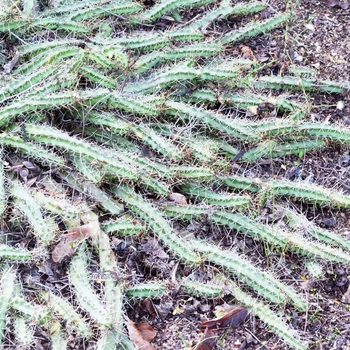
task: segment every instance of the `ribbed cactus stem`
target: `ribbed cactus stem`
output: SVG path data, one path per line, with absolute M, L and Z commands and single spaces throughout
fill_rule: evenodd
M 121 288 L 113 275 L 120 273 L 118 269 L 114 253 L 111 248 L 108 235 L 99 229 L 98 243 L 99 262 L 104 281 L 105 289 L 105 299 L 107 311 L 111 320 L 111 328 L 115 331 L 114 338 L 115 344 L 119 343 L 122 332 L 123 324 L 122 310 L 123 306 L 123 297 Z
M 70 279 L 75 291 L 77 299 L 80 305 L 84 310 L 90 314 L 93 319 L 97 321 L 101 328 L 108 328 L 112 325 L 113 321 L 110 317 L 108 312 L 99 299 L 98 295 L 91 288 L 87 272 L 87 264 L 86 257 L 83 256 L 84 251 L 80 248 L 77 255 L 73 259 L 71 263 L 69 274 Z
M 185 240 L 177 236 L 173 229 L 157 210 L 144 200 L 141 196 L 136 194 L 134 190 L 128 186 L 122 185 L 113 189 L 114 194 L 125 202 L 127 206 L 139 216 L 151 227 L 153 231 L 171 251 L 187 262 L 193 264 L 199 262 L 199 258 L 189 246 Z
M 34 140 L 45 144 L 59 148 L 67 152 L 70 152 L 75 155 L 81 156 L 92 164 L 100 163 L 106 171 L 114 175 L 131 179 L 136 179 L 137 175 L 135 170 L 125 165 L 124 162 L 118 160 L 117 153 L 88 143 L 71 136 L 57 129 L 46 126 L 41 126 L 39 129 L 36 125 L 30 124 L 26 124 L 26 135 Z
M 220 266 L 234 274 L 241 280 L 253 288 L 261 295 L 273 302 L 278 304 L 282 304 L 288 300 L 301 310 L 305 311 L 307 308 L 305 301 L 291 288 L 276 280 L 273 276 L 266 272 L 264 272 L 255 267 L 248 261 L 240 257 L 238 254 L 231 250 L 227 251 L 222 250 L 211 244 L 198 240 L 196 240 L 191 242 L 194 248 L 204 255 L 205 259 Z
M 306 350 L 308 346 L 298 339 L 298 335 L 295 331 L 288 327 L 284 320 L 282 318 L 276 317 L 276 312 L 271 310 L 268 306 L 247 294 L 237 287 L 231 289 L 231 293 L 239 302 L 244 304 L 253 314 L 261 319 L 267 326 L 271 330 L 281 337 L 287 344 L 298 350 Z
M 340 247 L 350 252 L 350 242 L 347 238 L 335 233 L 332 231 L 319 227 L 313 223 L 309 221 L 306 217 L 286 208 L 283 208 L 284 218 L 287 222 L 290 227 L 297 231 L 300 230 L 304 233 L 306 233 L 314 237 L 318 240 L 334 247 Z
M 140 298 L 148 298 L 161 296 L 166 290 L 165 284 L 159 283 L 142 283 L 129 288 L 127 288 L 125 292 L 128 297 L 137 299 Z
M 272 180 L 273 181 L 266 182 L 263 187 L 263 191 L 261 193 L 261 198 L 263 202 L 270 196 L 286 196 L 294 198 L 308 203 L 319 204 L 325 206 L 334 206 L 342 208 L 350 208 L 350 196 L 343 195 L 339 192 L 330 190 L 325 188 L 324 187 L 309 183 L 284 181 Z
M 11 299 L 13 295 L 14 287 L 15 283 L 16 273 L 13 267 L 4 265 L 6 266 L 2 266 L 1 273 L 1 280 L 0 287 L 1 291 L 0 306 L 0 346 L 2 345 L 2 341 L 4 337 L 6 329 L 6 315 L 8 310 L 10 306 Z
M 23 213 L 24 213 L 32 227 L 33 227 L 34 233 L 39 241 L 46 246 L 52 242 L 55 236 L 51 226 L 49 225 L 47 220 L 45 220 L 41 212 L 41 209 L 38 202 L 26 188 L 16 180 L 12 180 L 11 187 L 11 193 L 14 198 L 14 202 Z
M 221 194 L 214 191 L 209 190 L 205 189 L 194 183 L 191 183 L 181 186 L 181 190 L 197 200 L 200 200 L 207 204 L 216 205 L 222 207 L 226 207 L 244 210 L 251 204 L 251 198 L 247 196 L 241 196 L 226 194 Z
M 67 325 L 79 335 L 83 337 L 88 338 L 92 335 L 92 331 L 90 328 L 78 313 L 74 309 L 71 303 L 56 295 L 50 291 L 44 292 L 41 295 L 42 298 L 52 310 L 66 321 Z
M 187 293 L 193 295 L 200 297 L 209 298 L 217 298 L 224 294 L 223 289 L 218 286 L 209 284 L 192 281 L 185 279 L 185 280 L 181 282 L 181 289 Z

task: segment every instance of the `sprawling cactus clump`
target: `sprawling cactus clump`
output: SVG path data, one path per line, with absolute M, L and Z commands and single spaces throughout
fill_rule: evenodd
M 281 30 L 294 20 L 292 10 L 273 14 L 267 19 L 259 14 L 268 6 L 262 2 L 238 2 L 235 6 L 226 0 L 163 0 L 148 7 L 136 1 L 56 0 L 45 5 L 40 1 L 4 1 L 0 12 L 0 45 L 4 53 L 2 78 L 0 84 L 0 142 L 2 162 L 0 169 L 0 211 L 4 228 L 22 235 L 19 245 L 16 233 L 1 237 L 0 248 L 1 266 L 0 339 L 6 347 L 10 341 L 23 348 L 30 348 L 35 327 L 42 327 L 50 337 L 54 349 L 66 349 L 70 330 L 83 341 L 95 338 L 97 349 L 135 349 L 124 327 L 125 305 L 135 299 L 159 296 L 167 292 L 167 279 L 128 286 L 111 246 L 112 236 L 153 235 L 174 259 L 192 269 L 205 262 L 213 264 L 233 283 L 229 290 L 213 280 L 207 284 L 193 277 L 175 276 L 183 292 L 204 298 L 230 295 L 260 319 L 287 344 L 296 349 L 306 349 L 307 345 L 286 321 L 282 311 L 287 302 L 297 313 L 308 313 L 308 303 L 294 287 L 277 279 L 271 271 L 254 266 L 254 262 L 234 249 L 224 249 L 208 238 L 180 234 L 175 227 L 196 219 L 226 227 L 277 249 L 297 254 L 302 259 L 350 264 L 350 242 L 340 236 L 315 225 L 289 207 L 289 200 L 330 208 L 350 208 L 350 197 L 343 193 L 304 181 L 255 178 L 235 173 L 230 165 L 234 161 L 249 166 L 260 160 L 305 154 L 326 147 L 329 142 L 350 144 L 350 129 L 312 121 L 308 117 L 308 106 L 282 95 L 278 97 L 278 90 L 293 90 L 301 94 L 312 92 L 340 93 L 350 88 L 349 82 L 320 81 L 295 75 L 267 76 L 263 74 L 270 63 L 261 63 L 254 57 L 232 57 L 230 50 L 244 40 L 276 30 Z M 21 284 L 23 267 L 51 263 L 51 253 L 65 230 L 88 226 L 87 241 L 71 241 L 71 252 L 66 263 L 56 260 L 58 269 L 66 268 L 65 282 L 60 290 L 38 283 L 29 295 Z M 267 205 L 282 212 L 285 224 L 283 228 L 261 223 L 257 217 Z M 211 30 L 213 23 L 234 18 L 247 18 L 244 26 L 221 33 Z M 181 192 L 191 204 L 175 204 L 165 200 L 172 192 Z M 99 291 L 91 277 L 94 272 L 99 274 Z M 14 340 L 9 334 L 9 322 L 18 335 Z M 273 112 L 263 119 L 260 114 L 266 108 Z M 251 118 L 245 117 L 246 109 L 256 111 Z M 295 228 L 304 225 L 303 234 L 298 234 Z

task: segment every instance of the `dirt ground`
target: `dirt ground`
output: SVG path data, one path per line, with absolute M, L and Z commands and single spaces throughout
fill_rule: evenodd
M 239 28 L 251 19 L 264 19 L 293 6 L 296 18 L 285 28 L 247 40 L 229 49 L 225 54 L 231 57 L 242 57 L 247 47 L 260 62 L 272 63 L 260 74 L 269 75 L 286 75 L 294 65 L 311 68 L 313 77 L 322 80 L 350 81 L 350 5 L 347 0 L 300 0 L 298 4 L 280 0 L 267 0 L 268 7 L 263 13 L 250 16 L 238 17 L 232 16 L 222 21 L 217 21 L 206 29 L 206 36 Z M 229 276 L 222 274 L 215 266 L 205 263 L 194 269 L 178 263 L 178 260 L 151 238 L 134 237 L 114 238 L 112 242 L 125 283 L 134 284 L 168 279 L 167 292 L 160 298 L 132 301 L 126 306 L 126 316 L 137 324 L 144 323 L 149 325 L 158 333 L 151 343 L 158 350 L 193 350 L 200 341 L 204 330 L 200 328 L 201 322 L 215 318 L 214 309 L 224 304 L 235 304 L 231 296 L 209 299 L 191 296 L 181 291 L 179 280 L 194 275 L 199 282 L 216 281 L 223 284 L 229 283 Z M 313 279 L 298 256 L 288 252 L 283 253 L 234 231 L 203 222 L 174 222 L 177 231 L 211 241 L 223 248 L 234 247 L 257 266 L 269 270 L 274 276 L 292 287 L 308 301 L 309 307 L 307 314 L 299 314 L 287 304 L 284 310 L 288 322 L 300 335 L 302 340 L 309 341 L 309 350 L 350 350 L 350 267 L 331 263 L 324 265 L 322 278 Z M 257 178 L 303 179 L 350 195 L 350 146 L 329 143 L 322 151 L 306 153 L 302 156 L 289 156 L 273 160 L 264 158 L 252 164 L 232 162 L 231 173 Z M 258 318 L 249 314 L 244 324 L 235 330 L 218 330 L 215 334 L 217 340 L 214 349 L 221 350 L 265 349 L 275 350 L 290 349 L 277 335 L 268 330 Z M 335 95 L 316 93 L 309 95 L 298 92 L 282 92 L 286 97 L 314 106 L 308 112 L 308 118 L 313 121 L 326 121 L 338 125 L 350 126 L 350 92 Z M 304 213 L 310 221 L 350 239 L 350 210 L 335 209 L 331 210 L 304 204 L 290 200 L 290 204 L 296 211 Z M 46 266 L 23 270 L 21 274 L 23 286 L 30 296 L 33 285 L 43 283 L 48 287 L 57 290 L 69 299 L 68 288 L 67 267 L 63 264 L 44 280 L 40 278 Z M 145 30 L 177 28 L 168 16 L 163 16 L 153 27 L 149 25 Z M 96 343 L 84 344 L 72 334 L 71 349 L 93 349 Z M 37 349 L 49 349 L 47 337 L 37 329 Z M 269 222 L 273 209 L 267 206 L 260 216 L 261 222 Z M 193 14 L 185 10 L 179 12 L 184 21 L 193 18 Z M 194 11 L 203 12 L 216 6 L 212 4 Z M 146 0 L 142 4 L 151 7 L 155 2 Z M 247 292 L 254 292 L 241 283 L 241 287 Z M 251 91 L 255 93 L 272 93 L 268 91 Z M 150 200 L 158 201 L 158 198 L 150 196 Z M 276 220 L 275 225 L 284 225 Z
M 232 231 L 207 225 L 201 228 L 203 236 L 210 237 L 222 247 L 238 246 L 260 267 L 269 268 L 275 276 L 286 282 L 307 298 L 311 309 L 306 316 L 300 316 L 286 306 L 285 312 L 290 318 L 291 325 L 298 331 L 302 338 L 310 343 L 309 349 L 330 349 L 345 350 L 350 349 L 350 308 L 345 295 L 349 286 L 348 278 L 350 271 L 349 267 L 330 264 L 324 265 L 324 275 L 315 281 L 309 276 L 302 262 L 295 256 L 286 254 L 283 258 L 276 252 L 266 257 L 263 246 Z M 246 40 L 232 50 L 240 58 L 242 45 L 249 47 L 257 58 L 266 57 L 267 61 L 274 59 L 276 63 L 275 68 L 263 74 L 284 74 L 294 64 L 311 68 L 315 78 L 350 81 L 350 12 L 347 1 L 340 3 L 322 0 L 306 0 L 295 6 L 296 19 L 288 26 L 286 31 L 277 30 L 267 35 Z M 128 316 L 137 323 L 149 323 L 158 333 L 152 344 L 158 349 L 193 349 L 199 341 L 203 333 L 199 326 L 201 322 L 215 317 L 213 312 L 216 306 L 224 303 L 233 304 L 232 298 L 220 298 L 212 300 L 191 297 L 178 293 L 178 284 L 169 285 L 168 293 L 160 300 L 149 300 L 131 304 L 128 309 Z M 301 158 L 293 156 L 271 161 L 262 160 L 253 165 L 232 164 L 232 173 L 263 178 L 275 177 L 292 179 L 297 176 L 334 189 L 339 189 L 350 195 L 350 160 L 349 147 L 329 144 L 328 148 L 321 151 L 306 154 Z M 239 330 L 219 331 L 216 349 L 289 349 L 285 344 L 256 318 L 249 316 L 243 326 Z M 300 101 L 307 101 L 314 106 L 307 115 L 310 120 L 321 121 L 329 121 L 338 125 L 350 125 L 350 93 L 339 95 L 314 93 L 309 97 L 299 93 L 292 93 L 288 95 Z M 175 267 L 169 271 L 162 261 L 144 252 L 139 252 L 141 280 L 151 280 L 173 274 L 175 269 L 177 276 L 199 275 L 204 281 L 217 273 L 215 267 L 208 265 L 202 266 L 195 271 L 178 266 L 170 261 L 170 265 Z M 308 219 L 322 226 L 335 231 L 350 239 L 350 210 L 325 210 L 292 202 L 295 209 L 307 214 Z M 244 23 L 233 17 L 225 21 L 225 27 L 219 22 L 208 28 L 207 33 L 220 30 L 225 31 L 230 29 L 227 24 L 238 27 Z M 285 9 L 286 5 L 284 1 L 268 1 L 269 7 L 261 16 L 266 16 Z M 133 241 L 127 243 L 134 247 L 138 244 Z M 147 261 L 147 268 L 141 261 Z M 199 223 L 191 223 L 191 228 Z

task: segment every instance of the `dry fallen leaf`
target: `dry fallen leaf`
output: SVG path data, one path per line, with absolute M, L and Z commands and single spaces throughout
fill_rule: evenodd
M 141 323 L 136 326 L 139 331 L 142 335 L 143 339 L 144 339 L 149 342 L 150 342 L 156 337 L 157 333 L 148 323 Z
M 150 315 L 155 316 L 156 314 L 156 312 L 150 299 L 145 299 L 144 301 L 144 305 L 146 309 Z
M 237 328 L 245 321 L 248 311 L 245 307 L 241 306 L 235 306 L 225 305 L 220 308 L 220 314 L 224 314 L 222 316 L 208 321 L 202 322 L 199 327 L 206 327 L 204 333 L 200 342 L 194 350 L 211 350 L 215 345 L 217 337 L 214 332 L 215 329 L 228 327 Z M 217 312 L 219 309 L 217 306 Z
M 243 44 L 240 48 L 242 53 L 242 57 L 243 59 L 247 59 L 254 60 L 255 58 L 253 52 L 250 47 L 246 46 L 243 46 Z
M 143 350 L 155 350 L 155 349 L 150 343 L 148 340 L 144 339 L 143 335 L 137 327 L 133 321 L 129 320 L 125 323 L 129 333 L 129 337 L 136 347 Z
M 80 243 L 91 236 L 91 234 L 95 227 L 95 225 L 92 221 L 91 223 L 81 226 L 69 229 L 67 234 L 63 235 L 61 238 L 61 240 L 52 251 L 52 258 L 54 262 L 62 262 L 63 258 L 72 256 L 75 252 Z
M 258 106 L 250 106 L 247 108 L 246 115 L 248 117 L 256 116 L 258 113 Z
M 185 196 L 179 193 L 172 193 L 168 195 L 169 200 L 173 201 L 177 204 L 182 205 L 186 205 L 188 204 Z
M 223 328 L 227 327 L 238 328 L 245 320 L 248 313 L 248 311 L 245 307 L 241 306 L 234 306 L 233 309 L 227 312 L 222 316 L 211 320 L 206 321 L 201 323 L 200 327 L 217 328 Z
M 155 256 L 160 259 L 167 259 L 170 257 L 169 256 L 162 248 L 157 239 L 151 238 L 147 240 L 148 241 L 140 246 L 140 251 L 142 251 L 154 256 Z
M 196 350 L 212 350 L 215 345 L 217 338 L 217 336 L 215 336 L 214 331 L 210 328 L 206 327 L 205 331 L 200 342 L 195 349 Z
M 8 63 L 3 66 L 4 72 L 4 74 L 9 74 L 15 66 L 17 63 L 20 57 L 20 55 L 18 51 L 17 51 L 15 55 Z

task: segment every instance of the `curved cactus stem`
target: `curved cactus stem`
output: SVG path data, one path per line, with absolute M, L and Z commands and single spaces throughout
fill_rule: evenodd
M 110 247 L 109 238 L 107 234 L 100 230 L 99 232 L 98 241 L 99 264 L 102 273 L 105 287 L 105 296 L 106 308 L 110 318 L 111 318 L 111 327 L 115 332 L 113 337 L 115 344 L 119 344 L 122 332 L 123 322 L 122 312 L 123 302 L 123 297 L 121 287 L 115 279 L 114 274 L 119 274 L 119 273 L 114 253 Z
M 33 341 L 33 336 L 34 330 L 28 324 L 27 320 L 22 317 L 18 316 L 14 318 L 13 327 L 14 325 L 14 332 L 16 336 L 16 339 L 21 347 L 26 348 L 30 346 Z
M 33 228 L 35 235 L 40 242 L 46 246 L 53 242 L 55 235 L 52 228 L 44 218 L 41 212 L 40 207 L 38 203 L 29 191 L 16 180 L 12 180 L 10 189 L 11 193 L 14 198 L 13 200 L 16 205 L 26 216 L 29 222 Z
M 184 28 L 191 28 L 200 29 L 204 30 L 209 24 L 215 20 L 220 19 L 227 17 L 231 15 L 241 15 L 241 16 L 258 12 L 262 11 L 266 6 L 262 3 L 257 2 L 247 3 L 240 3 L 234 6 L 230 6 L 230 2 L 224 0 L 217 9 L 210 12 L 201 19 L 193 22 Z
M 46 292 L 42 292 L 41 296 L 42 298 L 54 312 L 61 316 L 66 322 L 68 327 L 70 328 L 80 336 L 88 338 L 92 335 L 92 331 L 85 321 L 81 317 L 74 309 L 71 303 L 56 295 L 50 291 Z
M 76 39 L 70 38 L 72 39 L 62 40 L 57 40 L 47 41 L 36 43 L 29 43 L 19 46 L 18 49 L 19 53 L 23 56 L 27 56 L 30 58 L 32 58 L 36 55 L 49 51 L 51 49 L 55 49 L 59 47 L 65 49 L 69 47 L 74 46 L 78 47 L 80 43 L 80 41 Z
M 199 6 L 213 2 L 213 0 L 162 0 L 162 1 L 143 13 L 140 17 L 141 20 L 147 22 L 152 22 L 156 20 L 162 16 L 166 13 L 170 12 L 178 8 L 183 8 Z
M 169 45 L 170 41 L 165 32 L 164 35 L 154 34 L 150 34 L 145 37 L 144 32 L 139 32 L 131 35 L 125 38 L 101 39 L 95 37 L 93 40 L 94 43 L 110 47 L 111 46 L 117 46 L 129 49 L 131 50 L 150 51 Z
M 0 244 L 0 258 L 5 260 L 18 261 L 27 261 L 31 260 L 32 256 L 31 252 L 27 251 L 28 250 L 14 248 L 5 244 Z
M 92 197 L 98 204 L 100 206 L 107 211 L 114 215 L 119 215 L 124 211 L 124 207 L 118 202 L 111 198 L 110 195 L 95 185 L 77 177 L 76 175 L 70 172 L 65 172 L 61 171 L 60 176 L 74 189 L 76 189 L 82 193 L 85 193 Z
M 245 125 L 241 125 L 238 120 L 233 123 L 227 118 L 223 116 L 199 109 L 180 102 L 167 101 L 166 104 L 167 107 L 173 110 L 172 112 L 185 118 L 185 119 L 189 119 L 193 118 L 207 125 L 243 140 L 254 141 L 259 139 L 259 135 Z M 170 111 L 165 111 L 168 113 Z
M 109 93 L 108 89 L 96 89 L 92 91 L 85 91 L 78 94 L 73 91 L 51 94 L 43 96 L 34 96 L 26 98 L 22 100 L 16 100 L 13 102 L 0 109 L 0 127 L 8 123 L 18 115 L 34 112 L 45 109 L 49 109 L 62 108 L 62 107 L 74 104 L 76 100 L 80 100 L 81 104 L 84 101 L 88 105 L 96 105 L 104 101 Z
M 130 131 L 138 138 L 150 146 L 158 152 L 171 159 L 178 160 L 184 157 L 184 154 L 174 145 L 166 139 L 157 133 L 152 129 L 146 126 L 134 125 L 129 126 Z
M 148 203 L 139 195 L 137 195 L 133 189 L 125 185 L 121 185 L 112 189 L 113 193 L 124 201 L 128 207 L 144 220 L 152 229 L 154 233 L 158 236 L 171 251 L 190 264 L 194 264 L 199 262 L 199 257 L 194 253 L 193 249 L 189 247 L 186 241 L 176 235 L 173 229 L 156 209 Z
M 112 325 L 113 321 L 105 307 L 101 303 L 98 296 L 93 291 L 90 285 L 89 279 L 87 273 L 87 264 L 86 257 L 83 255 L 84 253 L 83 249 L 78 249 L 78 252 L 72 260 L 69 272 L 69 276 L 72 284 L 74 288 L 77 299 L 80 305 L 85 311 L 89 313 L 92 318 L 97 321 L 99 325 L 103 328 L 108 328 Z
M 26 132 L 28 137 L 36 141 L 52 146 L 60 148 L 75 155 L 79 155 L 83 157 L 92 164 L 98 163 L 104 168 L 106 172 L 118 177 L 122 177 L 132 179 L 136 179 L 137 175 L 136 171 L 130 167 L 128 167 L 121 161 L 119 161 L 117 153 L 111 150 L 96 146 L 68 135 L 68 134 L 51 127 L 43 126 L 39 128 L 35 125 L 31 124 L 26 124 Z
M 265 156 L 270 157 L 272 156 L 272 151 L 276 148 L 277 142 L 274 140 L 269 140 L 258 144 L 258 146 L 244 153 L 241 159 L 239 159 L 243 162 L 253 162 Z
M 285 303 L 287 299 L 302 311 L 306 311 L 307 307 L 305 301 L 291 288 L 278 281 L 271 275 L 256 268 L 248 261 L 240 257 L 238 254 L 231 250 L 227 251 L 222 250 L 213 245 L 203 241 L 197 240 L 193 240 L 191 243 L 194 249 L 199 251 L 206 260 L 219 265 L 233 274 L 250 286 L 256 290 L 256 292 L 273 302 L 279 304 Z
M 167 217 L 179 218 L 187 220 L 200 217 L 204 215 L 210 215 L 213 211 L 212 209 L 208 207 L 188 206 L 167 205 L 164 210 L 165 215 L 169 216 Z
M 83 175 L 86 179 L 94 184 L 100 184 L 102 181 L 106 176 L 106 174 L 104 170 L 96 167 L 91 167 L 90 163 L 84 159 L 76 155 L 71 155 L 73 156 L 69 157 L 71 161 L 78 171 L 79 173 Z
M 125 294 L 129 297 L 134 299 L 143 298 L 148 298 L 161 296 L 166 290 L 166 288 L 164 284 L 158 283 L 142 283 L 132 287 L 126 289 Z
M 206 204 L 210 204 L 219 206 L 223 207 L 227 207 L 245 210 L 251 203 L 251 198 L 247 196 L 241 196 L 226 194 L 222 194 L 202 188 L 196 184 L 192 183 L 181 185 L 181 190 L 197 200 L 203 200 Z
M 219 41 L 226 45 L 227 44 L 231 44 L 236 43 L 246 38 L 255 36 L 259 34 L 267 32 L 282 26 L 292 17 L 289 13 L 284 13 L 268 19 L 264 21 L 258 22 L 251 22 L 247 24 L 247 25 L 240 29 L 227 34 Z
M 51 350 L 63 350 L 67 349 L 68 343 L 68 336 L 62 331 L 60 323 L 56 321 L 55 321 L 51 324 L 50 329 Z
M 1 291 L 0 306 L 0 345 L 2 348 L 2 341 L 5 333 L 6 327 L 6 315 L 8 310 L 10 306 L 11 299 L 13 295 L 15 283 L 16 273 L 13 267 L 4 265 L 6 266 L 1 266 L 1 272 L 0 270 L 1 276 L 0 287 Z
M 86 209 L 86 206 L 78 206 L 71 203 L 65 198 L 61 199 L 54 195 L 46 195 L 41 191 L 37 190 L 33 190 L 32 193 L 33 197 L 39 205 L 49 212 L 60 216 L 66 221 L 70 221 L 79 222 L 79 218 Z M 52 232 L 56 232 L 59 231 L 57 224 L 55 226 L 47 222 Z
M 166 31 L 165 34 L 170 39 L 176 41 L 196 41 L 204 39 L 204 35 L 198 30 L 191 28 L 182 28 L 184 29 L 180 29 L 171 31 Z
M 143 96 L 134 96 L 126 94 L 121 95 L 120 93 L 112 92 L 108 98 L 108 102 L 109 106 L 113 107 L 129 112 L 141 115 L 157 116 L 160 112 L 159 109 L 164 102 L 164 98 L 158 97 L 152 101 L 151 101 Z
M 350 86 L 350 82 L 322 81 L 318 82 L 317 80 L 313 79 L 303 79 L 299 77 L 287 76 L 280 77 L 268 76 L 262 76 L 255 81 L 251 79 L 248 83 L 258 89 L 264 89 L 269 88 L 279 90 L 283 89 L 294 90 L 319 91 L 331 93 L 340 93 L 349 90 Z
M 342 208 L 350 208 L 350 197 L 342 194 L 339 192 L 330 190 L 318 185 L 302 182 L 296 182 L 272 180 L 267 182 L 262 186 L 261 199 L 264 203 L 268 196 L 285 196 L 294 198 L 309 203 L 317 204 L 325 206 L 334 206 Z
M 115 81 L 102 73 L 102 72 L 95 68 L 87 65 L 85 65 L 80 68 L 80 72 L 81 74 L 92 82 L 96 83 L 97 86 L 102 86 L 107 88 L 116 89 L 118 85 Z
M 3 103 L 8 97 L 13 96 L 31 88 L 35 85 L 40 83 L 44 81 L 57 72 L 57 68 L 53 66 L 49 66 L 41 69 L 31 74 L 25 76 L 20 79 L 18 79 L 9 84 L 5 87 L 0 89 L 0 98 L 2 98 L 1 103 Z
M 162 62 L 174 61 L 182 59 L 187 59 L 199 57 L 206 57 L 217 56 L 223 51 L 223 47 L 221 45 L 208 43 L 206 45 L 198 44 L 188 45 L 180 48 L 157 51 L 141 56 L 136 62 L 133 68 L 132 74 L 140 74 L 146 72 L 159 63 Z
M 290 209 L 283 208 L 284 218 L 289 226 L 297 231 L 299 229 L 314 237 L 320 241 L 338 248 L 340 247 L 346 250 L 350 251 L 350 242 L 347 238 L 328 230 L 322 228 L 317 226 L 311 222 L 304 216 L 296 213 Z
M 242 215 L 235 213 L 221 211 L 217 211 L 210 216 L 210 220 L 219 224 L 222 224 L 256 238 L 262 239 L 276 246 L 293 250 L 300 254 L 311 257 L 315 257 L 326 260 L 331 261 L 349 263 L 350 261 L 350 257 L 340 249 L 336 249 L 322 244 L 318 244 L 313 242 L 309 242 L 300 235 L 287 233 L 281 230 L 260 224 Z
M 116 220 L 112 220 L 105 223 L 101 224 L 102 229 L 106 232 L 109 233 L 116 233 L 122 235 L 137 235 L 146 231 L 146 227 L 139 222 L 138 222 L 131 218 L 125 217 L 123 217 Z
M 350 142 L 350 130 L 347 128 L 342 128 L 330 125 L 318 123 L 303 123 L 299 125 L 299 130 L 308 134 L 316 137 L 327 138 L 335 142 L 349 144 Z
M 204 207 L 178 206 L 167 206 L 164 211 L 167 216 L 186 219 L 186 220 L 199 217 L 206 215 L 209 220 L 218 224 L 224 225 L 257 239 L 261 239 L 266 242 L 270 243 L 274 246 L 282 247 L 283 249 L 287 248 L 305 256 L 331 261 L 349 263 L 350 257 L 340 249 L 332 248 L 326 245 L 313 242 L 309 242 L 301 236 L 296 234 L 285 232 L 281 230 L 257 223 L 253 220 L 240 214 L 219 210 L 203 208 Z M 342 241 L 341 236 L 337 240 Z
M 298 128 L 298 123 L 288 118 L 288 119 L 266 121 L 255 123 L 249 123 L 256 132 L 260 133 L 261 137 L 271 136 L 275 136 L 284 137 L 291 134 L 297 134 Z
M 325 145 L 325 144 L 324 140 L 320 139 L 317 139 L 313 140 L 309 140 L 298 142 L 287 142 L 282 144 L 278 144 L 271 150 L 270 157 L 272 158 L 276 158 L 281 157 L 292 154 L 298 155 L 302 155 L 306 153 L 307 152 L 313 152 L 322 149 Z
M 1 163 L 0 161 L 0 219 L 2 219 L 2 217 L 7 205 L 7 196 L 8 198 L 7 192 L 5 186 L 5 174 L 2 161 Z M 1 148 L 0 150 L 0 156 L 4 155 L 3 154 L 3 150 Z M 0 134 L 0 138 L 1 140 L 1 136 Z
M 20 75 L 29 74 L 35 75 L 34 74 L 39 68 L 43 67 L 49 63 L 57 63 L 65 59 L 73 57 L 78 57 L 83 54 L 82 50 L 76 47 L 65 47 L 63 46 L 58 48 L 53 48 L 52 50 L 40 53 L 40 54 L 33 57 L 31 61 L 20 66 L 15 70 L 16 74 L 22 74 Z
M 254 179 L 242 176 L 233 176 L 231 177 L 227 177 L 223 179 L 224 184 L 230 188 L 234 190 L 245 190 L 251 192 L 256 192 L 260 191 L 261 187 L 261 184 L 259 183 Z
M 189 67 L 184 67 L 183 65 L 179 65 L 164 72 L 156 75 L 150 79 L 143 82 L 138 83 L 130 84 L 125 87 L 124 91 L 128 93 L 150 93 L 160 89 L 165 88 L 181 81 L 186 80 L 192 80 L 198 77 L 200 73 L 199 70 Z
M 19 295 L 15 295 L 11 300 L 11 308 L 12 308 L 24 315 L 23 316 L 32 322 L 37 322 L 41 325 L 45 324 L 50 320 L 52 316 L 50 310 L 42 305 L 34 304 L 29 302 Z
M 298 350 L 305 350 L 308 348 L 307 345 L 302 343 L 298 338 L 297 333 L 287 326 L 284 320 L 276 316 L 276 312 L 271 310 L 268 306 L 247 294 L 243 292 L 240 288 L 236 287 L 231 289 L 231 293 L 237 300 L 245 305 L 254 315 L 258 317 L 266 324 L 268 328 L 274 332 L 289 345 Z
M 181 178 L 191 180 L 203 181 L 210 180 L 214 178 L 214 174 L 212 170 L 208 168 L 201 167 L 187 166 L 172 166 L 171 165 L 169 174 L 167 177 Z
M 192 281 L 186 279 L 181 282 L 181 289 L 186 293 L 200 297 L 209 298 L 217 298 L 224 294 L 224 293 L 223 289 L 215 285 L 211 285 L 209 284 Z
M 11 133 L 2 133 L 0 136 L 0 144 L 6 146 L 14 148 L 18 150 L 22 153 L 27 155 L 35 159 L 37 159 L 45 164 L 55 165 L 56 166 L 61 167 L 65 165 L 65 159 L 59 156 L 53 152 L 51 152 L 33 143 L 24 141 L 20 136 L 15 135 L 11 135 Z
M 256 64 L 252 61 L 243 59 L 236 59 L 238 60 L 233 60 L 213 66 L 206 66 L 197 69 L 192 67 L 192 61 L 185 62 L 156 75 L 148 79 L 138 83 L 128 84 L 123 91 L 130 93 L 144 94 L 153 92 L 173 85 L 180 82 L 198 80 L 203 81 L 220 81 L 237 78 L 241 75 L 243 70 L 247 70 Z
M 119 15 L 139 12 L 142 8 L 142 6 L 134 2 L 126 2 L 122 1 L 124 2 L 119 2 L 115 3 L 100 5 L 98 3 L 96 7 L 92 6 L 74 11 L 70 11 L 68 14 L 67 19 L 74 21 L 80 21 L 87 20 L 93 18 L 105 17 L 111 15 Z

